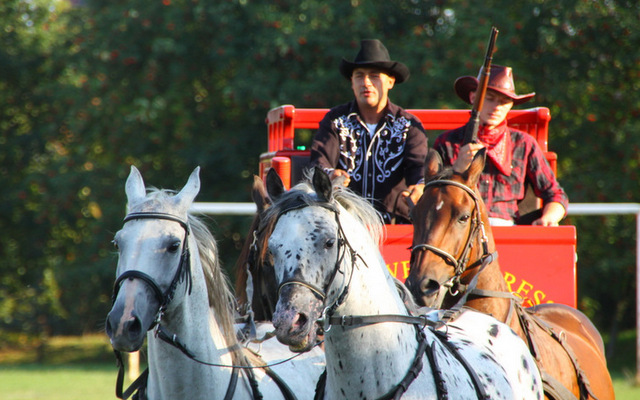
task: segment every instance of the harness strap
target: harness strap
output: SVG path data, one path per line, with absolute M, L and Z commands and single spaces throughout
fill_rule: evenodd
M 598 399 L 594 394 L 590 386 L 589 380 L 580 366 L 577 358 L 570 345 L 566 341 L 566 337 L 562 331 L 559 335 L 555 330 L 544 321 L 535 315 L 530 311 L 522 309 L 522 311 L 518 311 L 518 313 L 522 312 L 526 312 L 527 317 L 535 322 L 539 327 L 545 331 L 561 345 L 569 357 L 573 365 L 580 390 L 580 400 L 586 400 L 590 397 L 597 400 Z
M 423 367 L 422 358 L 422 354 L 426 352 L 428 345 L 424 332 L 415 324 L 416 334 L 419 346 L 416 351 L 416 355 L 412 364 L 407 373 L 400 383 L 386 394 L 376 400 L 399 400 L 411 384 L 421 372 Z
M 120 399 L 125 400 L 132 396 L 136 392 L 145 394 L 148 378 L 149 371 L 147 367 L 138 378 L 123 392 L 124 378 L 124 363 L 122 359 L 122 355 L 120 351 L 114 350 L 114 353 L 117 361 L 118 373 L 116 383 L 116 397 Z M 147 398 L 144 394 L 142 398 Z M 134 396 L 134 398 L 138 398 L 138 396 Z
M 394 322 L 412 324 L 422 327 L 428 326 L 435 327 L 439 326 L 443 323 L 429 320 L 426 316 L 422 315 L 417 316 L 394 314 L 382 314 L 380 315 L 356 315 L 334 316 L 328 318 L 329 325 L 350 326 L 357 326 L 370 325 L 379 323 Z
M 472 381 L 479 399 L 484 399 L 489 400 L 490 396 L 486 393 L 478 375 L 473 368 L 467 361 L 453 344 L 449 342 L 446 333 L 438 331 L 434 331 L 435 337 L 440 339 L 439 341 L 461 364 L 467 372 Z
M 195 356 L 191 351 L 189 351 L 186 347 L 179 339 L 176 334 L 169 334 L 165 327 L 161 325 L 157 325 L 155 333 L 156 337 L 169 344 L 179 350 L 189 358 L 194 360 Z
M 411 384 L 421 372 L 423 367 L 422 358 L 422 354 L 427 352 L 430 347 L 422 330 L 418 325 L 415 325 L 417 339 L 419 344 L 413 361 L 405 377 L 393 388 L 388 392 L 375 400 L 399 400 Z M 314 400 L 320 400 L 324 399 L 326 390 L 327 371 L 326 368 L 320 376 L 317 385 Z M 439 378 L 436 378 L 436 385 L 444 387 L 444 381 L 435 363 L 435 369 Z M 430 361 L 433 370 L 434 363 Z M 441 399 L 447 399 L 444 397 L 438 397 Z
M 576 396 L 567 388 L 552 376 L 545 371 L 540 370 L 543 385 L 543 389 L 545 396 L 551 400 L 578 400 Z
M 224 400 L 232 400 L 235 393 L 235 390 L 237 386 L 238 378 L 239 372 L 238 374 L 238 369 L 234 368 L 233 367 L 231 378 L 230 376 L 230 381 L 228 386 L 227 391 L 225 394 Z
M 295 400 L 297 399 L 295 395 L 290 388 L 282 378 L 269 367 L 262 367 L 267 375 L 272 378 L 277 385 L 280 389 L 283 396 L 286 400 Z
M 443 400 L 448 400 L 449 398 L 445 380 L 441 370 L 438 365 L 436 356 L 435 351 L 435 347 L 431 343 L 426 350 L 426 354 L 431 366 L 433 371 L 436 390 L 437 398 Z
M 519 303 L 515 303 L 514 305 L 520 326 L 523 332 L 528 346 L 531 354 L 533 355 L 538 365 L 540 362 L 540 357 L 538 353 L 537 346 L 533 338 L 532 333 L 533 328 L 530 322 L 533 316 L 525 311 L 523 307 Z M 549 328 L 544 324 L 545 326 L 538 324 L 542 329 L 552 336 L 551 332 L 549 332 Z
M 287 400 L 297 400 L 297 398 L 293 392 L 284 380 L 274 371 L 267 365 L 262 366 L 258 366 L 255 368 L 262 368 L 265 372 L 276 384 L 279 388 L 283 396 Z M 254 399 L 262 399 L 262 395 L 260 393 L 258 389 L 258 384 L 252 369 L 245 369 L 249 379 L 251 385 L 254 390 Z M 248 351 L 260 358 L 262 357 L 257 353 L 249 348 L 244 348 Z M 255 385 L 255 388 L 252 386 Z
M 323 400 L 325 397 L 327 375 L 327 371 L 326 368 L 320 376 L 318 381 L 316 385 L 316 389 L 314 397 L 314 400 Z

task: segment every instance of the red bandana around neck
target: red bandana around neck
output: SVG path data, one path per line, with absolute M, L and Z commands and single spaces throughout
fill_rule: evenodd
M 478 138 L 486 147 L 488 157 L 500 171 L 504 175 L 509 176 L 511 175 L 512 165 L 512 144 L 509 131 L 506 120 L 498 126 L 490 130 L 483 126 L 478 130 Z

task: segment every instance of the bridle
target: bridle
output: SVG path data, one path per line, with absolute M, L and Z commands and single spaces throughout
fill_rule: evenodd
M 152 324 L 147 330 L 156 329 L 156 335 L 184 352 L 186 348 L 177 340 L 176 336 L 167 334 L 161 325 L 161 321 L 167 308 L 174 296 L 177 286 L 183 279 L 187 279 L 187 290 L 190 295 L 192 286 L 190 264 L 190 251 L 188 246 L 190 230 L 187 221 L 168 213 L 152 212 L 133 212 L 124 217 L 123 223 L 141 219 L 152 219 L 167 220 L 179 223 L 185 231 L 182 247 L 182 251 L 178 267 L 170 284 L 166 291 L 162 290 L 156 281 L 149 275 L 139 270 L 128 270 L 119 275 L 114 284 L 112 296 L 112 304 L 114 304 L 124 279 L 140 279 L 150 287 L 159 303 L 159 307 L 155 318 Z M 128 399 L 134 392 L 138 391 L 138 398 L 145 398 L 146 383 L 148 376 L 148 368 L 125 390 L 123 390 L 124 378 L 124 364 L 120 350 L 114 350 L 119 370 L 116 383 L 116 396 L 121 399 Z
M 355 264 L 356 258 L 360 258 L 366 266 L 365 260 L 357 253 L 346 238 L 339 216 L 340 212 L 336 206 L 330 203 L 318 203 L 313 205 L 319 206 L 333 212 L 338 229 L 338 237 L 337 244 L 338 248 L 336 261 L 328 281 L 322 288 L 316 285 L 293 277 L 282 282 L 278 288 L 278 298 L 283 288 L 290 285 L 299 285 L 305 287 L 310 290 L 324 302 L 327 300 L 327 292 L 332 285 L 339 272 L 345 275 L 340 269 L 348 250 L 351 255 L 351 262 L 352 268 Z M 350 280 L 353 275 L 353 267 L 348 282 L 344 285 L 336 300 L 329 306 L 325 307 L 320 321 L 325 332 L 330 331 L 330 325 L 327 324 L 327 316 L 331 316 L 339 306 L 343 303 L 346 298 L 348 293 Z M 305 202 L 300 202 L 280 211 L 276 217 L 276 222 L 283 215 L 291 211 L 298 210 L 312 205 Z
M 421 259 L 421 255 L 427 250 L 432 252 L 443 258 L 445 262 L 453 266 L 454 270 L 454 275 L 441 286 L 447 287 L 452 296 L 456 296 L 458 292 L 457 288 L 461 285 L 460 280 L 463 273 L 467 270 L 480 266 L 484 267 L 492 262 L 497 256 L 497 252 L 489 253 L 488 244 L 488 240 L 480 212 L 479 199 L 476 193 L 466 185 L 452 180 L 444 179 L 440 179 L 431 181 L 425 184 L 425 190 L 430 187 L 443 186 L 454 186 L 461 189 L 471 197 L 474 203 L 473 216 L 470 229 L 464 246 L 458 258 L 443 250 L 435 246 L 428 244 L 417 244 L 411 248 L 411 264 L 419 264 Z M 471 250 L 475 241 L 479 241 L 482 247 L 482 256 L 472 264 L 468 265 Z
M 127 215 L 124 219 L 124 223 L 132 220 L 147 219 L 152 219 L 167 220 L 179 223 L 185 231 L 185 234 L 182 245 L 182 251 L 178 267 L 170 284 L 166 291 L 163 292 L 155 280 L 147 274 L 138 270 L 129 270 L 122 273 L 115 281 L 112 296 L 112 303 L 114 303 L 122 283 L 125 279 L 134 278 L 140 279 L 144 282 L 151 288 L 160 304 L 154 323 L 149 328 L 149 330 L 160 323 L 164 313 L 174 296 L 178 284 L 183 280 L 187 279 L 187 290 L 190 295 L 192 286 L 190 264 L 189 236 L 190 232 L 188 223 L 182 219 L 173 215 L 167 213 L 151 212 L 135 212 Z

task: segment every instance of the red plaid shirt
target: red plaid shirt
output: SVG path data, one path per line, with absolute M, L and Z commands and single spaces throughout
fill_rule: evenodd
M 478 184 L 479 191 L 487 207 L 489 216 L 510 220 L 514 220 L 519 216 L 518 209 L 518 202 L 524 198 L 527 183 L 531 184 L 537 197 L 542 199 L 543 205 L 552 202 L 559 202 L 567 211 L 568 207 L 568 196 L 557 181 L 551 168 L 542 151 L 533 137 L 525 132 L 509 128 L 512 156 L 512 173 L 508 176 L 501 173 L 490 158 L 488 158 Z M 435 140 L 434 147 L 440 154 L 445 165 L 451 166 L 456 159 L 463 139 L 464 131 L 464 126 L 439 135 Z

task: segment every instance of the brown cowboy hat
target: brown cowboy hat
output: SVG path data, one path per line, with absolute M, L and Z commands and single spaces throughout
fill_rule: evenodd
M 498 65 L 492 65 L 491 68 L 487 89 L 493 90 L 506 96 L 513 100 L 514 105 L 525 103 L 535 96 L 535 92 L 522 95 L 515 94 L 515 86 L 513 77 L 512 68 Z M 477 78 L 470 76 L 464 76 L 457 79 L 454 84 L 454 88 L 458 96 L 464 101 L 470 104 L 469 92 L 477 90 L 480 76 Z
M 343 76 L 350 80 L 354 69 L 359 67 L 374 68 L 378 68 L 395 77 L 397 84 L 404 82 L 409 78 L 410 72 L 407 66 L 399 62 L 391 60 L 388 51 L 381 41 L 374 39 L 361 40 L 361 47 L 353 62 L 348 61 L 343 58 L 340 64 L 339 69 Z

